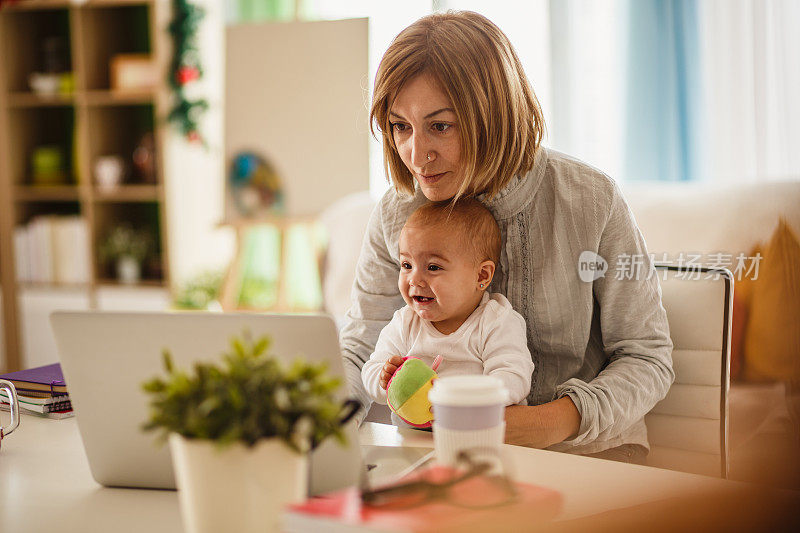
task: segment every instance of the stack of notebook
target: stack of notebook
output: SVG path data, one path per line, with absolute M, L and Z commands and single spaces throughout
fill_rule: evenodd
M 73 416 L 72 406 L 63 377 L 62 371 L 59 363 L 0 375 L 0 379 L 4 379 L 13 383 L 16 389 L 21 413 L 38 415 L 50 418 L 64 418 Z M 9 399 L 5 389 L 0 389 L 0 409 L 9 410 Z

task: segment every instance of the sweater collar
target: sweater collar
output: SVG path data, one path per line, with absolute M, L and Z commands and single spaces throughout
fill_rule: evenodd
M 493 213 L 498 220 L 509 218 L 526 209 L 534 197 L 544 177 L 548 156 L 547 149 L 540 145 L 536 151 L 533 168 L 527 174 L 520 176 L 514 176 L 499 193 L 489 201 L 486 194 L 477 195 L 477 199 L 486 205 Z

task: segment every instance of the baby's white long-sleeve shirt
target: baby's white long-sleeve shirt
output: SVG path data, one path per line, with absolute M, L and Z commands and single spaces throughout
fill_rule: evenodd
M 453 375 L 482 374 L 495 376 L 502 380 L 510 395 L 510 404 L 526 404 L 526 398 L 530 391 L 532 374 L 534 367 L 527 343 L 525 322 L 522 316 L 513 309 L 510 303 L 501 293 L 484 293 L 480 304 L 456 331 L 447 335 L 441 333 L 428 321 L 422 319 L 407 305 L 395 312 L 391 321 L 381 331 L 375 350 L 363 367 L 361 375 L 364 386 L 373 401 L 383 404 L 387 403 L 386 391 L 380 387 L 380 373 L 385 362 L 393 355 L 418 357 L 430 366 L 439 353 L 444 359 L 437 371 L 440 377 Z

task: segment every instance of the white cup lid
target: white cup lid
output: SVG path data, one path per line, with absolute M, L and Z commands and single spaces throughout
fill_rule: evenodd
M 506 405 L 509 400 L 509 394 L 502 381 L 498 377 L 483 375 L 460 375 L 444 377 L 434 380 L 432 388 L 428 393 L 428 397 L 432 404 L 459 406 Z

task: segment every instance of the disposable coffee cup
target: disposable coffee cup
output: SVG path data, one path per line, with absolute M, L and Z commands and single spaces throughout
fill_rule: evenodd
M 428 396 L 433 408 L 434 420 L 432 424 L 435 450 L 437 462 L 447 465 L 455 464 L 459 452 L 463 450 L 478 449 L 486 450 L 495 449 L 499 450 L 504 440 L 505 431 L 504 410 L 509 400 L 509 394 L 501 380 L 493 376 L 477 375 L 466 375 L 439 378 L 435 380 Z

